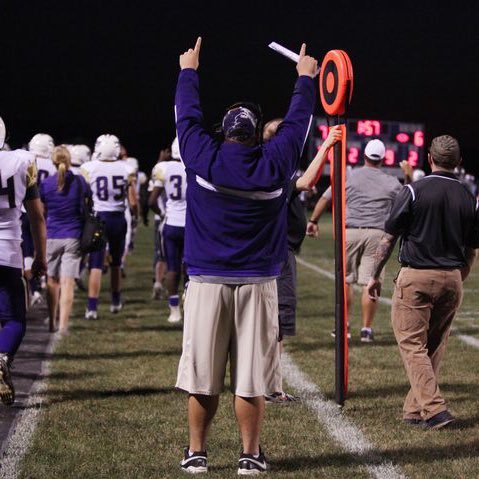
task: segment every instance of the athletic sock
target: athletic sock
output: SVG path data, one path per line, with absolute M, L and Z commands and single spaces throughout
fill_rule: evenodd
M 121 294 L 118 290 L 118 292 L 112 292 L 111 295 L 112 300 L 112 304 L 117 305 L 119 305 L 121 302 Z
M 88 297 L 87 309 L 90 311 L 96 311 L 97 309 L 98 298 Z
M 170 296 L 169 297 L 169 306 L 171 307 L 175 307 L 179 305 L 179 295 L 172 295 Z

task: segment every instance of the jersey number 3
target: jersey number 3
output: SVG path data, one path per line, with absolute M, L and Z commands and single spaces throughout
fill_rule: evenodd
M 178 175 L 172 175 L 170 178 L 170 183 L 171 181 L 173 187 L 176 191 L 174 193 L 170 193 L 169 197 L 170 197 L 171 200 L 180 200 L 182 197 L 182 180 L 183 180 L 182 176 Z
M 14 178 L 13 176 L 7 179 L 7 184 L 4 188 L 2 180 L 0 172 L 0 196 L 7 196 L 8 200 L 9 208 L 14 208 L 16 207 L 15 200 L 15 191 Z

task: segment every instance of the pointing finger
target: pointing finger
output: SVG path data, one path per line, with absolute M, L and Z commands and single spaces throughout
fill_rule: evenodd
M 202 41 L 202 37 L 198 37 L 195 45 L 194 50 L 197 53 L 201 52 L 200 51 Z
M 304 57 L 306 53 L 306 45 L 304 42 L 301 47 L 300 53 L 300 57 Z

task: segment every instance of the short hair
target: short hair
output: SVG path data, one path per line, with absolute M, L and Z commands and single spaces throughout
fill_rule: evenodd
M 431 143 L 429 150 L 429 152 L 435 165 L 452 170 L 461 163 L 461 157 L 459 144 L 456 139 L 449 135 L 443 135 L 434 138 Z

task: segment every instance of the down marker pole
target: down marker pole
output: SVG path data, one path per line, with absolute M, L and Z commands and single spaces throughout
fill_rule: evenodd
M 328 123 L 342 126 L 342 141 L 334 145 L 331 173 L 331 181 L 333 197 L 333 213 L 335 248 L 335 329 L 336 333 L 335 342 L 335 398 L 338 405 L 343 406 L 346 399 L 348 387 L 348 318 L 345 273 L 346 258 L 345 241 L 345 208 L 346 140 L 346 120 L 345 116 L 352 97 L 353 87 L 353 74 L 351 62 L 346 52 L 339 50 L 331 50 L 326 55 L 322 63 L 319 81 L 321 103 L 328 117 Z

